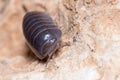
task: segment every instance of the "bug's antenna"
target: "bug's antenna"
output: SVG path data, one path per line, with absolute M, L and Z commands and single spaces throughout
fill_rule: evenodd
M 27 8 L 23 3 L 22 7 L 25 12 L 28 12 L 28 9 Z

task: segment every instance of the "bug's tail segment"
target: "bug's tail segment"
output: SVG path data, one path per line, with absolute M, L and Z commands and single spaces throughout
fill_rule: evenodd
M 50 16 L 46 13 L 45 12 L 31 11 L 32 12 L 27 12 L 24 17 L 23 20 L 23 27 L 26 29 L 25 27 L 27 27 L 27 28 L 31 26 L 29 24 L 29 26 L 26 24 L 33 23 L 34 25 L 33 21 L 37 22 L 38 24 L 38 21 L 41 25 L 45 24 L 43 25 L 47 24 L 50 25 L 54 24 L 54 22 Z

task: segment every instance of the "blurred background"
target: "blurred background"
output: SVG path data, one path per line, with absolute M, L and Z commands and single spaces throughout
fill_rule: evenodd
M 120 24 L 120 0 L 0 0 L 0 80 L 120 80 Z M 62 36 L 62 41 L 65 42 L 70 42 L 70 46 L 65 47 L 59 50 L 58 55 L 54 60 L 55 61 L 51 60 L 49 61 L 47 68 L 44 63 L 42 63 L 29 55 L 29 50 L 25 43 L 25 40 L 22 31 L 22 24 L 23 18 L 26 12 L 26 10 L 29 11 L 44 11 L 48 13 L 53 19 L 58 26 L 62 31 L 63 35 Z

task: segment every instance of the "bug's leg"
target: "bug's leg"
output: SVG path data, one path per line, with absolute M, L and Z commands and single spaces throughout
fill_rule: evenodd
M 51 52 L 48 56 L 48 58 L 46 62 L 46 68 L 48 64 L 48 63 L 52 57 L 53 61 L 54 61 L 53 56 L 53 52 Z
M 66 42 L 58 44 L 60 45 L 59 48 L 62 48 L 66 46 L 70 46 L 70 42 Z
M 55 48 L 48 56 L 48 58 L 46 62 L 46 68 L 48 64 L 48 62 L 50 61 L 51 57 L 54 62 L 55 62 L 54 58 L 55 60 L 55 56 L 53 55 L 56 50 L 62 48 L 66 46 L 70 46 L 70 42 L 65 42 L 63 43 L 58 43 L 55 47 Z
M 55 56 L 53 55 L 57 49 L 58 49 L 60 45 L 58 43 L 55 47 L 55 48 L 48 56 L 48 58 L 46 62 L 46 68 L 47 66 L 47 65 L 51 58 L 53 58 L 51 59 L 55 62 L 54 58 L 55 60 Z
M 48 63 L 52 57 L 53 56 L 53 52 L 51 52 L 48 56 L 48 58 L 46 62 L 46 68 L 48 64 Z

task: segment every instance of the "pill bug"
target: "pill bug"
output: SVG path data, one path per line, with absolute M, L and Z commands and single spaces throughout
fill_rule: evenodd
M 26 41 L 28 45 L 36 56 L 40 59 L 43 60 L 41 59 L 47 58 L 45 57 L 51 58 L 51 57 L 55 51 L 59 48 L 59 43 L 62 33 L 60 29 L 55 25 L 52 19 L 47 13 L 43 12 L 31 11 L 33 12 L 27 12 L 24 17 L 23 20 L 23 33 L 25 37 Z

